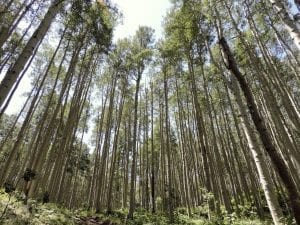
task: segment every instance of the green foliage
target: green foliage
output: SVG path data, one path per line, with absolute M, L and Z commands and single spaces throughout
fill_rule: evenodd
M 79 224 L 83 221 L 96 218 L 99 221 L 106 222 L 113 225 L 125 224 L 132 225 L 166 225 L 170 224 L 167 214 L 163 213 L 161 210 L 153 214 L 139 207 L 134 214 L 133 220 L 127 220 L 128 209 L 113 210 L 109 215 L 101 214 L 95 214 L 95 212 L 82 209 L 71 211 L 52 203 L 42 204 L 34 200 L 30 199 L 27 206 L 23 205 L 23 202 L 17 197 L 18 193 L 14 193 L 11 197 L 8 207 L 7 213 L 4 215 L 2 224 L 15 225 L 19 224 L 42 225 L 71 225 Z M 183 207 L 177 208 L 175 212 L 175 221 L 172 225 L 255 225 L 271 225 L 271 220 L 261 221 L 256 217 L 248 217 L 244 216 L 240 219 L 235 213 L 227 214 L 223 209 L 221 215 L 211 214 L 211 221 L 204 215 L 208 215 L 208 208 L 205 204 L 194 209 L 191 218 L 187 214 L 187 209 Z M 2 213 L 9 200 L 10 194 L 5 193 L 4 189 L 0 189 L 0 213 Z M 286 219 L 285 224 L 293 225 L 292 220 Z M 246 211 L 250 209 L 246 207 L 245 209 L 241 208 L 241 211 Z
M 29 200 L 27 205 L 23 205 L 23 203 L 18 197 L 18 193 L 15 194 L 9 197 L 9 196 L 2 188 L 0 191 L 0 211 L 1 215 L 7 205 L 7 210 L 2 219 L 2 224 L 18 224 L 43 225 L 41 224 L 50 225 L 70 225 L 75 224 L 73 219 L 74 215 L 69 211 L 63 208 L 61 208 L 54 204 L 43 204 L 39 203 L 34 200 Z

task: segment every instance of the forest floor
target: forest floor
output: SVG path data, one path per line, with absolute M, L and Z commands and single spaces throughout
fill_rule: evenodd
M 0 189 L 0 225 L 120 225 L 124 224 L 135 225 L 163 225 L 170 224 L 168 218 L 163 213 L 159 212 L 155 214 L 152 214 L 144 210 L 140 209 L 134 214 L 134 220 L 126 221 L 126 210 L 122 210 L 114 211 L 112 215 L 96 214 L 92 212 L 81 209 L 71 211 L 52 203 L 43 204 L 33 200 L 28 201 L 27 205 L 23 205 L 22 197 L 17 194 L 13 194 L 9 195 Z M 240 219 L 232 215 L 230 216 L 219 218 L 214 218 L 213 221 L 208 221 L 205 217 L 195 213 L 192 218 L 188 217 L 184 212 L 184 208 L 175 211 L 175 221 L 172 225 L 211 225 L 216 224 L 223 225 L 268 225 L 273 224 L 269 221 L 261 221 L 254 217 Z

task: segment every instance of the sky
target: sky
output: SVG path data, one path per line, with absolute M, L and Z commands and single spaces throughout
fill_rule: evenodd
M 171 4 L 168 0 L 112 0 L 112 2 L 116 3 L 122 11 L 124 16 L 123 21 L 123 25 L 120 25 L 116 28 L 114 40 L 125 37 L 129 35 L 134 35 L 135 31 L 138 29 L 139 25 L 146 25 L 151 27 L 156 30 L 155 34 L 156 38 L 162 37 L 162 23 L 163 19 L 166 14 L 167 10 L 170 8 Z
M 171 4 L 168 0 L 110 0 L 116 4 L 121 11 L 123 15 L 122 23 L 115 28 L 114 37 L 113 41 L 126 37 L 134 35 L 139 26 L 143 26 L 144 25 L 152 27 L 155 31 L 155 36 L 158 40 L 158 38 L 162 37 L 162 22 L 165 15 Z M 22 96 L 24 92 L 29 92 L 31 88 L 30 79 L 25 75 L 21 82 L 21 83 L 8 107 L 6 111 L 7 114 L 11 114 L 18 113 L 21 109 L 26 99 Z M 3 75 L 0 78 L 1 81 Z

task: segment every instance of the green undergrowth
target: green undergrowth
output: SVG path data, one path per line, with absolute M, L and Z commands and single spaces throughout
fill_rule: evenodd
M 271 225 L 271 220 L 261 221 L 256 218 L 243 218 L 245 219 L 238 218 L 234 215 L 230 215 L 218 217 L 213 215 L 210 221 L 207 218 L 206 213 L 201 213 L 202 207 L 197 208 L 190 218 L 183 210 L 184 208 L 177 209 L 174 213 L 174 221 L 173 225 Z M 140 208 L 134 215 L 134 219 L 131 221 L 127 221 L 127 224 L 134 225 L 164 225 L 171 224 L 168 218 L 165 213 L 158 212 L 154 214 L 148 212 Z M 124 214 L 126 218 L 126 213 L 124 213 Z
M 33 225 L 51 224 L 56 225 L 69 225 L 73 224 L 73 214 L 68 210 L 59 207 L 55 204 L 50 203 L 46 204 L 37 203 L 37 202 L 33 200 L 29 200 L 27 205 L 24 205 L 21 195 L 17 193 L 10 195 L 6 193 L 2 190 L 0 190 L 0 225 L 24 225 L 28 224 Z
M 23 205 L 22 196 L 16 193 L 9 195 L 0 188 L 0 225 L 27 225 L 65 225 L 88 224 L 111 225 L 120 225 L 124 224 L 133 225 L 164 225 L 171 224 L 166 214 L 159 212 L 153 214 L 143 209 L 139 209 L 135 212 L 133 220 L 126 220 L 127 209 L 113 211 L 110 215 L 98 214 L 94 213 L 94 212 L 81 209 L 71 211 L 52 203 L 43 204 L 33 200 L 29 200 L 27 205 Z M 268 225 L 272 224 L 270 220 L 262 221 L 258 220 L 254 215 L 243 219 L 239 218 L 234 214 L 229 215 L 225 214 L 217 216 L 212 216 L 210 222 L 207 218 L 207 214 L 203 211 L 207 209 L 199 207 L 193 211 L 192 217 L 188 216 L 185 208 L 179 208 L 174 213 L 174 221 L 173 225 L 211 225 L 215 224 L 222 225 Z

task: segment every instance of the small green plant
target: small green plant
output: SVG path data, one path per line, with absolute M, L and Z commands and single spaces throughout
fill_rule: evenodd
M 11 200 L 12 194 L 15 190 L 15 186 L 13 186 L 13 184 L 7 182 L 5 183 L 4 184 L 4 192 L 9 195 L 6 205 L 4 208 L 4 209 L 0 217 L 0 225 L 3 222 L 4 218 L 5 215 L 7 211 Z

